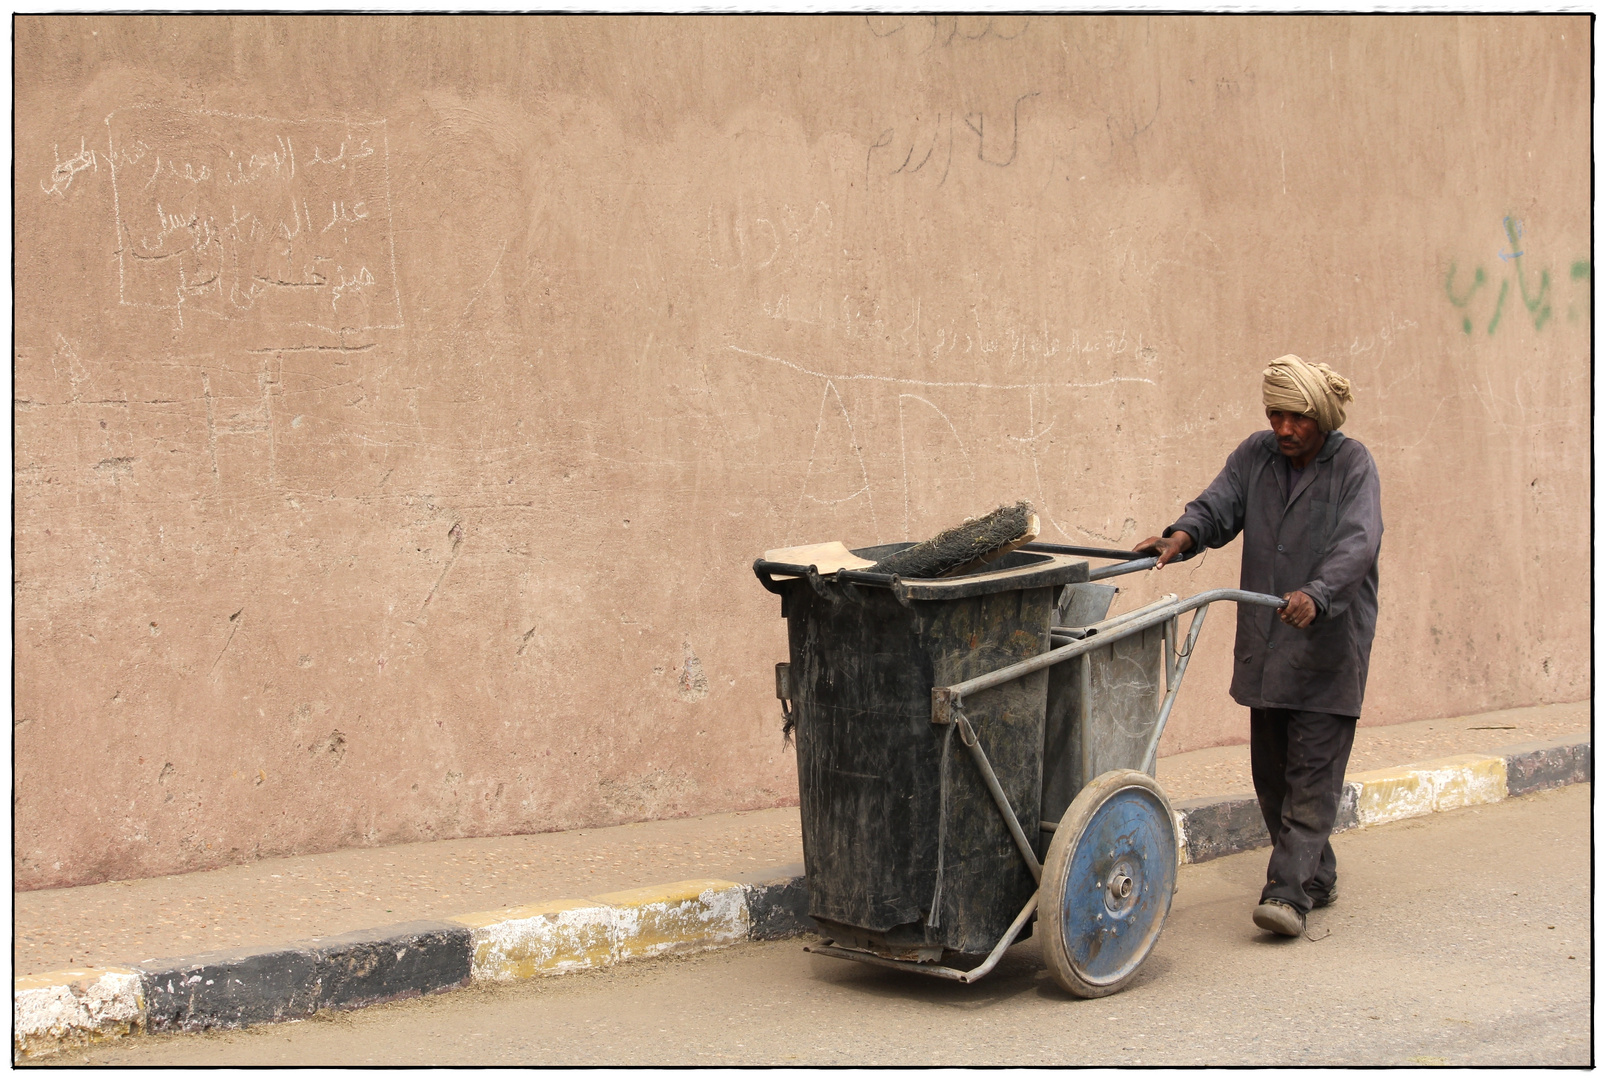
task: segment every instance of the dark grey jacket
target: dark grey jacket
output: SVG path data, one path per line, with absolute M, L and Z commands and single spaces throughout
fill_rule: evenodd
M 1220 547 L 1244 533 L 1240 588 L 1277 595 L 1300 589 L 1312 598 L 1319 614 L 1303 631 L 1282 623 L 1275 609 L 1238 604 L 1234 673 L 1229 692 L 1239 704 L 1253 708 L 1288 708 L 1360 716 L 1377 616 L 1378 558 L 1382 531 L 1379 476 L 1372 457 L 1362 444 L 1336 431 L 1329 434 L 1321 451 L 1299 478 L 1287 500 L 1289 466 L 1270 431 L 1261 431 L 1244 440 L 1231 454 L 1221 472 L 1164 535 L 1182 530 L 1194 537 L 1195 551 Z

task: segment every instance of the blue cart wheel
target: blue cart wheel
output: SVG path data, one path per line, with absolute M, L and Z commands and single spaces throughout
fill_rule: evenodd
M 1133 977 L 1158 940 L 1175 890 L 1178 854 L 1175 823 L 1170 804 L 1154 779 L 1136 770 L 1116 770 L 1099 775 L 1077 795 L 1053 835 L 1043 873 L 1039 914 L 1045 959 L 1056 983 L 1076 997 L 1093 998 L 1115 993 Z

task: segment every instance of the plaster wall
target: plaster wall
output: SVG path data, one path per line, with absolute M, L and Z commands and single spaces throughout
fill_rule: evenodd
M 1284 351 L 1331 363 L 1357 387 L 1347 432 L 1373 450 L 1384 478 L 1382 612 L 1364 724 L 1389 723 L 1589 696 L 1590 26 L 1587 16 L 1543 18 L 361 18 L 19 17 L 15 25 L 15 883 L 24 889 L 169 873 L 277 854 L 445 837 L 561 829 L 794 802 L 770 667 L 786 653 L 778 605 L 748 570 L 763 549 L 838 538 L 854 546 L 920 537 L 1005 501 L 1033 499 L 1050 540 L 1123 546 L 1162 528 L 1262 421 L 1258 371 Z M 1247 720 L 1227 698 L 1232 620 L 1219 613 L 1206 630 L 1163 750 L 1242 742 Z M 1128 585 L 1120 605 L 1236 582 L 1236 546 Z

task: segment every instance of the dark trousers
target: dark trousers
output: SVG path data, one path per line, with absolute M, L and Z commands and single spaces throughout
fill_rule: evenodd
M 1327 896 L 1337 882 L 1336 858 L 1329 840 L 1341 798 L 1345 770 L 1353 744 L 1357 718 L 1319 712 L 1281 709 L 1251 709 L 1250 747 L 1253 780 L 1260 809 L 1273 843 L 1262 900 L 1281 899 L 1303 914 L 1311 909 L 1316 898 Z

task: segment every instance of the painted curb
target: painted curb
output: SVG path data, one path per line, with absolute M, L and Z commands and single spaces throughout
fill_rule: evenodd
M 519 908 L 473 914 L 452 919 L 470 931 L 474 980 L 506 981 L 610 966 L 627 960 L 721 947 L 749 937 L 750 917 L 745 889 L 736 882 L 714 879 L 695 879 L 671 884 L 605 894 L 588 900 L 561 900 Z
M 804 864 L 796 863 L 736 877 L 745 891 L 750 923 L 749 936 L 754 940 L 777 940 L 815 931 L 816 926 L 808 914 L 809 899 Z
M 1173 806 L 1178 822 L 1180 857 L 1181 863 L 1196 863 L 1269 845 L 1270 838 L 1255 795 L 1236 795 L 1223 797 L 1206 797 L 1180 801 Z M 1343 832 L 1360 825 L 1358 810 L 1359 786 L 1346 781 L 1332 832 Z
M 1357 812 L 1362 826 L 1369 826 L 1431 813 L 1500 801 L 1507 797 L 1505 759 L 1501 756 L 1479 755 L 1460 755 L 1423 764 L 1361 773 L 1347 780 L 1346 787 L 1357 789 Z
M 609 967 L 626 961 L 723 947 L 744 940 L 774 940 L 812 931 L 804 867 L 799 863 L 726 879 L 701 879 L 430 921 L 405 923 L 260 950 L 219 951 L 129 967 L 55 972 L 19 977 L 14 982 L 13 1057 L 18 1060 L 143 1031 L 182 1031 L 241 1026 L 303 1017 L 322 1009 L 346 1009 L 463 987 L 473 982 L 515 980 Z M 1592 745 L 1587 741 L 1520 744 L 1493 754 L 1470 754 L 1347 777 L 1335 832 L 1494 801 L 1592 779 Z M 1180 861 L 1194 864 L 1270 843 L 1253 795 L 1185 800 L 1176 804 Z
M 1507 794 L 1513 796 L 1553 787 L 1582 782 L 1590 782 L 1592 778 L 1592 747 L 1589 741 L 1570 743 L 1530 742 L 1507 747 L 1504 754 L 1507 765 Z
M 1515 745 L 1490 754 L 1464 754 L 1416 764 L 1352 774 L 1346 778 L 1334 832 L 1380 824 L 1416 816 L 1494 802 L 1535 791 L 1592 780 L 1592 743 L 1588 740 L 1559 743 L 1537 742 Z M 1181 861 L 1193 864 L 1271 844 L 1254 795 L 1236 795 L 1185 800 L 1175 804 Z
M 41 1056 L 65 1048 L 137 1032 L 144 1023 L 145 1005 L 138 973 L 126 968 L 108 969 L 74 970 L 19 977 L 14 980 L 14 1013 L 13 1036 L 15 1057 Z
M 471 966 L 473 979 L 499 981 L 567 973 L 610 964 L 614 945 L 610 914 L 605 907 L 581 900 L 558 900 L 512 909 L 472 914 L 455 919 L 471 931 Z
M 143 987 L 146 1029 L 152 1032 L 236 1027 L 308 1016 L 322 1008 L 346 1009 L 465 986 L 470 980 L 469 933 L 464 927 L 445 921 L 418 921 L 310 940 L 267 951 L 227 950 L 135 966 Z

